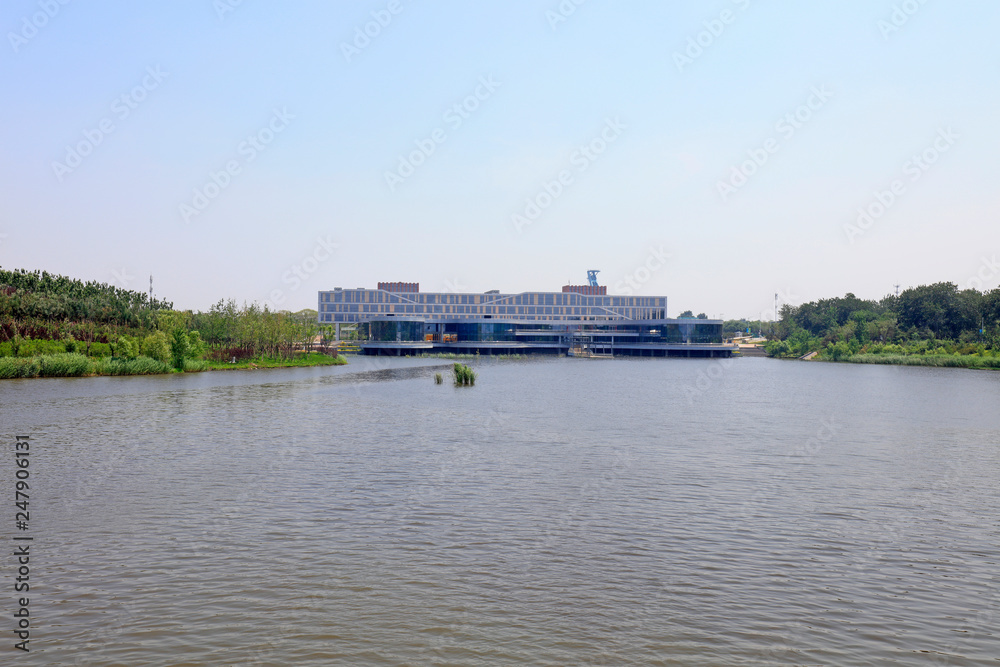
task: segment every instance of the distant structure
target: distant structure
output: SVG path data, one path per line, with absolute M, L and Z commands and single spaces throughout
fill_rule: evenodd
M 561 288 L 563 293 L 575 293 L 592 296 L 600 296 L 607 295 L 607 286 L 598 286 L 597 278 L 597 274 L 601 271 L 597 270 L 588 270 L 588 285 L 565 285 Z
M 602 296 L 607 294 L 607 286 L 589 285 L 565 285 L 561 287 L 563 293 L 575 293 L 592 296 Z
M 375 289 L 346 289 L 337 287 L 318 293 L 317 322 L 335 327 L 335 338 L 339 341 L 341 324 L 355 327 L 358 347 L 363 354 L 396 356 L 440 352 L 463 354 L 563 354 L 575 356 L 730 357 L 737 348 L 723 343 L 721 320 L 666 318 L 667 296 L 608 295 L 606 285 L 565 285 L 561 292 L 533 292 L 505 293 L 495 289 L 485 293 L 419 292 L 417 283 L 382 283 Z M 596 282 L 596 271 L 590 271 L 591 282 Z
M 419 283 L 405 282 L 378 282 L 378 289 L 388 292 L 395 293 L 419 293 Z

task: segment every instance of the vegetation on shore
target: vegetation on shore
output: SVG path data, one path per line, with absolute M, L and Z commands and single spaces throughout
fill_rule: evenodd
M 262 368 L 345 364 L 335 351 L 315 342 L 330 330 L 317 326 L 316 311 L 274 312 L 254 304 L 238 307 L 233 300 L 217 302 L 207 313 L 172 310 L 172 303 L 102 283 L 81 281 L 44 272 L 0 269 L 0 378 L 100 375 L 128 375 L 201 371 L 225 368 Z
M 844 297 L 811 302 L 795 307 L 787 305 L 781 309 L 781 318 L 766 333 L 769 340 L 764 347 L 770 357 L 797 358 L 816 351 L 817 359 L 833 361 L 977 368 L 1000 368 L 1000 288 L 986 293 L 972 289 L 960 290 L 952 282 L 909 288 L 898 295 L 887 296 L 878 301 L 862 300 L 849 293 Z

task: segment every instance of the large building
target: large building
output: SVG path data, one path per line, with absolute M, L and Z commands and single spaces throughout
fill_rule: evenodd
M 559 353 L 589 355 L 684 356 L 730 356 L 735 348 L 723 345 L 721 320 L 667 318 L 667 297 L 607 295 L 604 287 L 566 285 L 561 292 L 529 292 L 505 295 L 497 290 L 484 293 L 419 292 L 419 283 L 379 283 L 379 289 L 341 288 L 319 292 L 318 320 L 321 325 L 335 325 L 339 339 L 341 324 L 357 325 L 359 347 L 366 354 L 410 354 L 433 351 L 491 354 L 530 353 Z

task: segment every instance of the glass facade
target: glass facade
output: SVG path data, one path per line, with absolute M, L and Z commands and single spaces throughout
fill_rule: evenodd
M 357 288 L 319 292 L 318 319 L 320 324 L 352 323 L 358 325 L 359 340 L 375 344 L 474 343 L 529 346 L 571 346 L 579 344 L 608 345 L 618 348 L 632 346 L 715 345 L 722 343 L 722 322 L 718 320 L 666 319 L 667 298 L 660 296 L 587 295 L 571 292 L 533 292 L 514 294 L 476 294 L 396 292 Z

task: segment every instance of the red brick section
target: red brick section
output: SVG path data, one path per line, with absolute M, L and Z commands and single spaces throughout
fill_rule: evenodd
M 381 290 L 390 292 L 411 293 L 415 293 L 419 292 L 419 283 L 401 282 L 378 282 L 378 289 Z
M 565 285 L 561 288 L 563 293 L 577 293 L 585 295 L 606 295 L 607 286 L 575 285 Z

